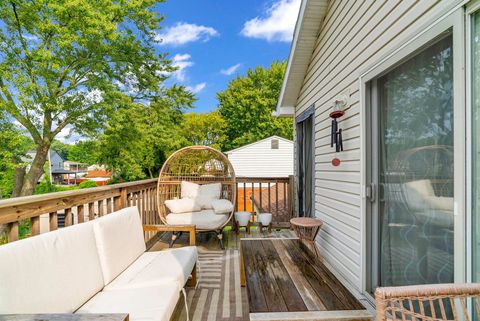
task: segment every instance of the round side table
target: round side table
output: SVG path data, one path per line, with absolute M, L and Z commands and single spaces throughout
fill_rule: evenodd
M 290 221 L 292 227 L 299 238 L 299 239 L 304 241 L 312 246 L 314 250 L 316 256 L 318 256 L 317 249 L 315 245 L 315 239 L 323 223 L 321 220 L 313 218 L 301 217 L 293 218 Z

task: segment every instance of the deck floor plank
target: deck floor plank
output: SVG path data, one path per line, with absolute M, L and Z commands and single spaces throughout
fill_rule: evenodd
M 262 246 L 265 254 L 265 259 L 269 268 L 269 271 L 279 287 L 280 293 L 287 306 L 287 311 L 309 311 L 299 292 L 288 272 L 273 244 L 273 242 L 267 241 L 261 241 L 259 242 Z

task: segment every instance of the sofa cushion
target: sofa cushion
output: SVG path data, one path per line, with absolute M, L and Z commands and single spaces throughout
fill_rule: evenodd
M 93 231 L 93 222 L 87 222 L 0 246 L 0 314 L 13 313 L 72 313 L 103 288 L 104 283 Z
M 107 215 L 93 221 L 96 241 L 101 265 L 103 273 L 104 284 L 107 285 L 138 258 L 146 249 L 142 225 L 137 207 L 129 207 Z
M 200 205 L 196 200 L 196 199 L 185 198 L 183 199 L 166 200 L 165 203 L 166 207 L 170 210 L 171 213 L 183 213 L 190 212 L 198 211 L 202 210 Z
M 146 321 L 169 321 L 179 298 L 179 293 L 180 289 L 175 282 L 162 284 L 161 286 L 156 286 L 124 289 L 112 291 L 103 291 L 97 294 L 82 306 L 76 313 L 129 313 L 129 321 L 135 321 L 139 320 Z
M 184 286 L 192 272 L 198 258 L 197 249 L 193 246 L 175 249 L 171 249 L 154 252 L 145 252 L 131 265 L 113 281 L 106 286 L 104 290 L 112 290 L 116 289 L 157 285 L 167 282 L 177 282 L 180 288 Z
M 224 214 L 217 214 L 212 210 L 203 210 L 198 212 L 175 214 L 168 214 L 166 217 L 167 224 L 172 225 L 176 225 L 191 224 L 195 225 L 197 229 L 212 230 L 220 227 L 227 221 L 229 216 Z

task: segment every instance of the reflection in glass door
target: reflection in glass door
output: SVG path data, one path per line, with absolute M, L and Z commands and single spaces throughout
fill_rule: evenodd
M 368 217 L 372 236 L 370 243 L 370 292 L 378 286 L 394 286 L 416 284 L 453 282 L 454 222 L 454 203 L 453 194 L 454 166 L 453 143 L 454 138 L 453 95 L 453 45 L 451 32 L 447 34 L 394 69 L 372 81 L 370 85 L 372 102 L 371 165 L 369 179 L 375 192 L 371 193 Z

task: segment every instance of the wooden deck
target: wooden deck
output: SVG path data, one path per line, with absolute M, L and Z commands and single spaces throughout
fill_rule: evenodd
M 243 228 L 237 236 L 234 231 L 227 228 L 223 234 L 226 250 L 222 251 L 214 233 L 202 233 L 197 236 L 197 246 L 199 253 L 198 272 L 197 276 L 199 282 L 197 288 L 187 288 L 187 295 L 190 320 L 195 321 L 205 320 L 212 321 L 218 320 L 227 321 L 270 320 L 296 320 L 335 320 L 360 320 L 365 318 L 358 314 L 352 314 L 348 310 L 324 311 L 323 317 L 319 318 L 315 311 L 308 311 L 308 307 L 312 307 L 310 302 L 302 304 L 307 307 L 307 311 L 300 311 L 295 318 L 285 319 L 285 315 L 271 313 L 267 316 L 262 313 L 250 314 L 250 306 L 246 288 L 240 286 L 240 247 L 241 239 L 283 239 L 287 240 L 296 237 L 295 233 L 288 229 L 273 229 L 270 234 L 266 229 L 261 233 L 257 227 L 253 227 L 250 234 L 246 234 Z M 171 320 L 178 321 L 186 321 L 186 316 L 183 299 L 181 298 Z M 170 235 L 166 234 L 149 250 L 159 250 L 167 248 Z M 323 280 L 317 275 L 313 274 L 309 276 L 312 283 L 317 283 L 316 288 L 321 290 Z M 345 304 L 335 297 L 331 297 L 331 302 L 326 304 L 343 309 Z M 174 247 L 178 247 L 188 245 L 188 236 L 183 235 L 177 241 Z M 352 297 L 357 302 L 350 307 L 362 309 L 362 305 Z M 287 293 L 286 300 L 295 300 L 295 296 L 289 297 Z M 279 293 L 271 293 L 272 297 L 278 297 Z M 298 302 L 297 294 L 297 304 L 303 305 Z M 339 311 L 344 313 L 340 316 Z

